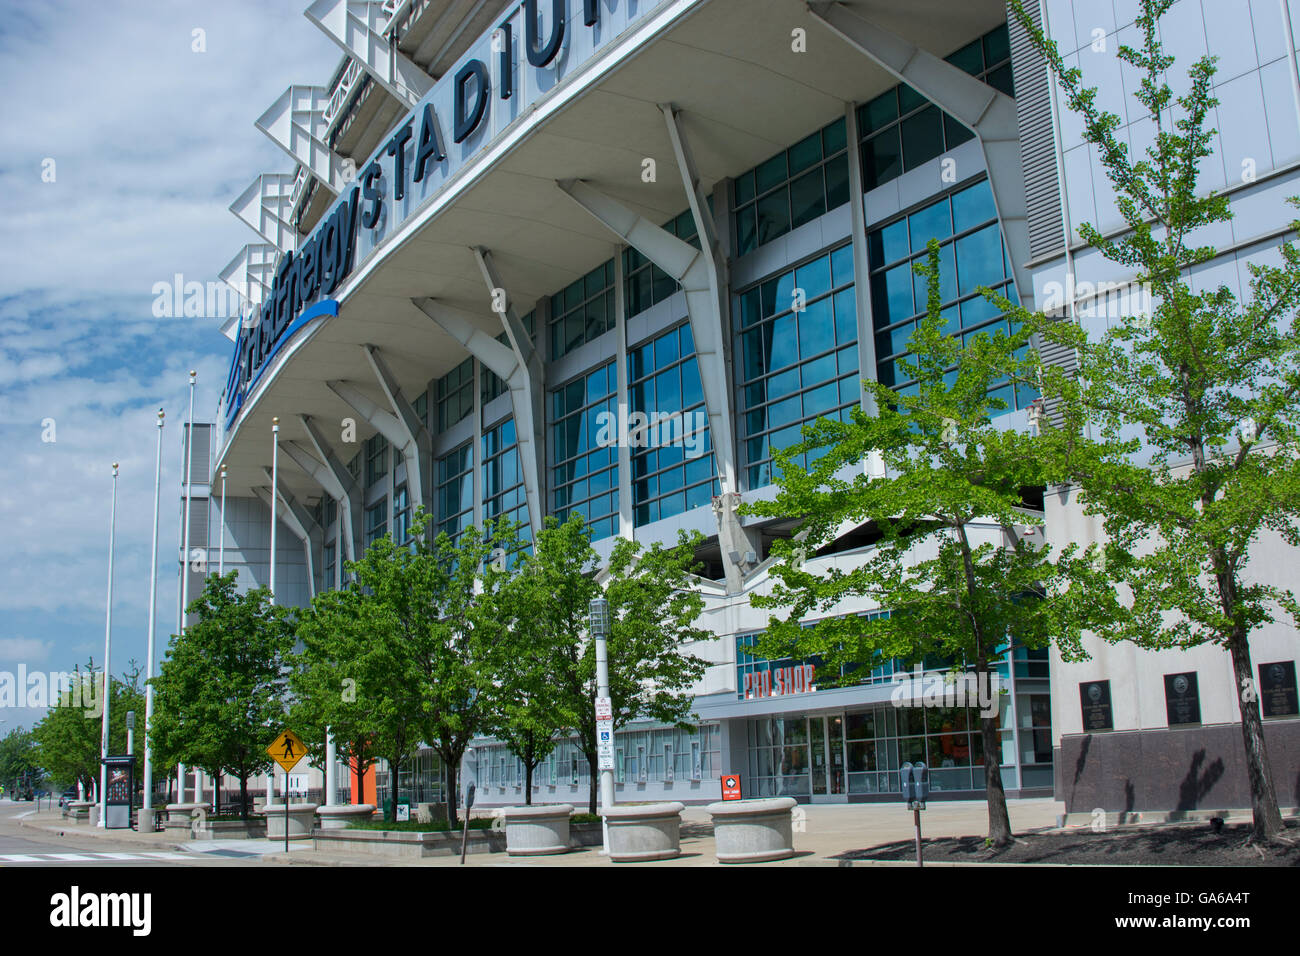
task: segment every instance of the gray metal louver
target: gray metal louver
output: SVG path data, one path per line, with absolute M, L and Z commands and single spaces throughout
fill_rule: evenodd
M 1009 9 L 1007 16 L 1012 58 L 1013 76 L 1028 216 L 1030 254 L 1035 259 L 1063 251 L 1063 222 L 1050 94 L 1051 77 L 1045 61 L 1032 44 L 1028 33 Z M 1026 11 L 1037 27 L 1042 25 L 1038 2 L 1025 3 Z

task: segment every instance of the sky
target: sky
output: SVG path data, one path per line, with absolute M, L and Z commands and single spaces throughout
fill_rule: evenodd
M 0 347 L 0 673 L 63 671 L 104 657 L 113 461 L 119 462 L 114 555 L 111 670 L 120 675 L 131 659 L 145 667 L 158 407 L 164 408 L 157 601 L 157 658 L 161 659 L 176 621 L 182 425 L 188 414 L 188 371 L 196 369 L 195 421 L 213 421 L 233 346 L 220 332 L 222 317 L 155 318 L 155 283 L 212 282 L 245 243 L 260 240 L 227 207 L 260 173 L 292 171 L 292 162 L 253 122 L 291 83 L 326 84 L 342 53 L 302 12 L 308 1 L 80 0 L 0 1 Z M 40 718 L 42 710 L 0 706 L 0 736 Z

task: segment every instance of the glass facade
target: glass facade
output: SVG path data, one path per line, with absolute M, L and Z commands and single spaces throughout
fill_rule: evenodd
M 614 284 L 614 261 L 611 259 L 551 297 L 550 342 L 551 360 L 557 359 L 583 344 L 594 340 L 613 328 L 615 323 Z
M 582 513 L 594 541 L 617 533 L 619 525 L 618 507 L 616 366 L 613 361 L 551 392 L 552 513 L 563 523 L 572 512 Z
M 366 535 L 366 544 L 367 548 L 376 541 L 388 533 L 387 518 L 388 504 L 386 500 L 382 500 L 373 506 L 366 509 L 365 515 Z
M 844 119 L 839 119 L 734 179 L 734 214 L 737 255 L 743 255 L 848 202 L 849 186 Z
M 522 470 L 520 465 L 514 419 L 510 418 L 484 432 L 482 439 L 482 461 L 483 514 L 485 522 L 494 522 L 503 517 L 520 525 L 519 534 L 523 541 L 529 541 L 531 534 Z
M 366 488 L 371 487 L 387 474 L 388 443 L 382 434 L 378 434 L 367 440 L 365 448 L 366 454 Z
M 904 83 L 859 106 L 857 116 L 860 135 L 864 188 L 868 191 L 886 183 L 972 138 L 975 134 Z M 1013 95 L 1008 32 L 1004 24 L 948 56 L 949 62 L 1008 95 Z
M 630 409 L 644 415 L 652 427 L 640 438 L 630 435 L 634 523 L 639 526 L 709 503 L 712 495 L 720 493 L 699 372 L 689 322 L 662 333 L 630 352 Z
M 474 360 L 469 358 L 438 380 L 435 389 L 438 431 L 444 431 L 461 420 L 473 410 L 473 394 Z
M 645 785 L 714 781 L 725 769 L 720 758 L 721 736 L 719 725 L 705 723 L 692 731 L 674 727 L 647 729 L 626 728 L 615 732 L 615 784 L 629 788 Z M 589 764 L 576 739 L 560 740 L 554 752 L 533 771 L 534 792 L 546 789 L 576 787 L 585 791 L 589 778 Z M 488 797 L 522 789 L 524 781 L 523 763 L 501 743 L 476 748 L 478 783 Z
M 667 298 L 679 288 L 679 284 L 635 249 L 629 247 L 623 251 L 623 260 L 626 315 L 630 317 Z M 663 224 L 666 231 L 698 248 L 700 244 L 693 216 L 689 209 Z
M 393 498 L 393 528 L 394 540 L 401 545 L 407 543 L 411 537 L 410 531 L 412 516 L 411 506 L 407 487 L 404 483 L 395 490 Z
M 986 179 L 971 185 L 964 186 L 868 233 L 868 255 L 871 272 L 872 311 L 879 382 L 914 394 L 916 383 L 897 367 L 898 360 L 910 355 L 908 342 L 927 306 L 926 280 L 912 270 L 915 264 L 926 260 L 926 243 L 931 237 L 940 241 L 940 290 L 945 334 L 960 336 L 967 346 L 977 333 L 1014 332 L 1005 315 L 976 290 L 985 285 L 1010 298 L 1015 294 L 1010 265 L 1004 249 L 991 190 Z M 1038 392 L 1005 384 L 989 394 L 1007 402 L 1008 409 L 1023 408 L 1036 397 Z
M 733 311 L 738 320 L 737 362 L 741 416 L 740 431 L 749 488 L 771 482 L 771 452 L 800 442 L 802 426 L 822 416 L 847 418 L 847 410 L 861 401 L 857 346 L 857 319 L 851 246 L 845 245 L 738 294 Z M 800 455 L 798 463 L 804 467 L 817 456 L 815 452 Z
M 446 532 L 453 541 L 473 522 L 473 443 L 465 443 L 438 460 L 436 498 L 438 519 L 437 532 Z
M 964 707 L 898 707 L 885 703 L 855 712 L 808 716 L 767 716 L 747 721 L 749 756 L 749 796 L 850 796 L 856 794 L 899 795 L 898 767 L 905 762 L 924 761 L 930 769 L 931 793 L 936 796 L 946 792 L 984 789 L 984 751 L 977 710 Z M 1004 701 L 1000 718 L 1001 766 L 1011 767 L 1009 712 Z M 1014 773 L 1003 772 L 1006 784 L 1014 788 Z

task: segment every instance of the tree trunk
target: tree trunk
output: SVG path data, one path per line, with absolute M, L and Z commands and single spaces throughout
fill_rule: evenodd
M 588 760 L 589 766 L 590 785 L 589 790 L 589 806 L 588 813 L 593 815 L 597 814 L 597 799 L 599 772 L 597 769 L 597 760 L 594 752 L 587 752 L 586 755 Z
M 981 734 L 984 753 L 989 830 L 988 839 L 993 846 L 1001 847 L 1011 843 L 1011 832 L 1004 788 L 1000 772 L 1000 759 L 1001 749 L 998 716 L 986 717 L 981 714 Z M 967 598 L 976 653 L 976 674 L 979 688 L 992 688 L 986 643 L 976 605 L 977 588 L 971 551 L 963 520 L 959 516 L 954 523 L 962 555 Z M 1014 667 L 1014 656 L 1008 665 Z
M 247 781 L 247 774 L 241 770 L 241 774 L 239 778 L 240 788 L 241 818 L 246 822 L 248 819 L 248 804 Z
M 525 806 L 531 806 L 531 799 L 532 781 L 534 769 L 534 765 L 525 760 Z
M 449 825 L 453 827 L 458 823 L 457 804 L 457 798 L 458 760 L 444 760 L 448 785 L 446 799 Z
M 1253 822 L 1253 839 L 1262 842 L 1271 842 L 1281 834 L 1283 825 L 1262 729 L 1262 724 L 1247 635 L 1240 625 L 1235 625 L 1229 644 L 1242 719 L 1241 724 L 1251 795 Z
M 219 772 L 213 775 L 214 789 L 214 816 L 220 816 L 221 810 L 221 775 Z
M 390 771 L 390 809 L 389 818 L 391 822 L 396 823 L 397 819 L 396 812 L 398 800 L 398 785 L 400 764 L 390 759 L 389 763 Z
M 1010 844 L 1012 837 L 1005 792 L 1000 770 L 1001 742 L 1000 738 L 999 717 L 980 717 L 986 780 L 986 797 L 988 809 L 989 831 L 988 837 L 994 846 L 1002 847 Z M 986 659 L 981 652 L 977 668 L 977 678 L 980 682 L 980 686 L 991 687 Z

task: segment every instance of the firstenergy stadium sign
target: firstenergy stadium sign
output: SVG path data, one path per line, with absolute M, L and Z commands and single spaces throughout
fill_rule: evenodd
M 249 392 L 276 353 L 300 330 L 318 318 L 338 313 L 338 302 L 331 297 L 357 264 L 367 257 L 446 185 L 456 172 L 538 102 L 560 86 L 604 46 L 665 0 L 523 0 L 477 40 L 453 69 L 437 82 L 372 156 L 307 240 L 281 257 L 270 291 L 260 308 L 241 326 L 226 390 L 226 425 L 232 424 Z

